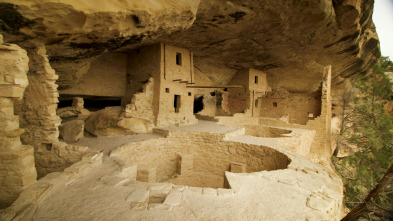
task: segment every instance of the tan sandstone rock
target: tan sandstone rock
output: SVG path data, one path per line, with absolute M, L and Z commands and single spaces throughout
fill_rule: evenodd
M 84 121 L 80 120 L 74 120 L 64 123 L 59 127 L 60 135 L 63 139 L 65 142 L 70 143 L 68 142 L 72 143 L 78 141 L 84 134 Z

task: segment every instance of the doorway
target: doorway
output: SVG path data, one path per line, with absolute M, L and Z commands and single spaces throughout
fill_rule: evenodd
M 180 107 L 181 96 L 179 95 L 174 95 L 174 103 L 175 113 L 179 113 Z

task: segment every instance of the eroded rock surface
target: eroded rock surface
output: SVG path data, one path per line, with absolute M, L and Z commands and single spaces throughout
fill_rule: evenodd
M 329 64 L 333 65 L 333 85 L 340 83 L 346 78 L 367 71 L 380 55 L 378 38 L 371 18 L 374 1 L 366 0 L 350 1 L 328 0 L 254 1 L 194 0 L 190 1 L 170 0 L 140 1 L 135 0 L 121 1 L 62 1 L 47 0 L 43 1 L 25 0 L 16 2 L 11 0 L 1 0 L 0 7 L 1 31 L 5 36 L 6 41 L 23 44 L 29 38 L 40 38 L 46 45 L 50 62 L 59 76 L 58 82 L 61 89 L 71 86 L 79 81 L 87 71 L 91 60 L 104 52 L 117 50 L 124 51 L 147 44 L 163 41 L 192 49 L 196 58 L 195 64 L 209 75 L 218 67 L 237 69 L 250 67 L 265 71 L 273 89 L 282 88 L 291 91 L 315 91 L 319 86 L 322 67 Z M 203 68 L 203 63 L 211 63 L 215 68 Z M 212 79 L 223 78 L 211 75 Z M 226 71 L 225 76 L 232 71 Z

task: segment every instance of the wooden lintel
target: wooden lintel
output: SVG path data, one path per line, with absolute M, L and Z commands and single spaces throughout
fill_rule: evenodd
M 187 86 L 187 88 L 241 88 L 244 86 L 240 85 L 225 85 L 221 86 Z
M 173 80 L 173 82 L 177 81 L 181 81 L 181 79 L 177 79 Z
M 180 83 L 188 83 L 188 81 L 180 81 Z

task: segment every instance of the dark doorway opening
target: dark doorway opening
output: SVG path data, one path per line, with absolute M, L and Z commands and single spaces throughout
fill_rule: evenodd
M 204 107 L 203 102 L 204 97 L 202 96 L 198 97 L 195 97 L 194 100 L 194 107 L 193 112 L 194 114 L 199 112 L 203 110 Z
M 58 108 L 68 107 L 72 107 L 72 102 L 74 97 L 82 97 L 84 101 L 84 108 L 88 109 L 90 111 L 96 111 L 104 108 L 110 106 L 121 106 L 121 97 L 110 97 L 94 96 L 74 95 L 76 96 L 64 95 L 60 95 L 59 99 Z
M 181 99 L 180 95 L 174 95 L 174 103 L 175 113 L 179 113 L 180 107 L 180 97 Z

